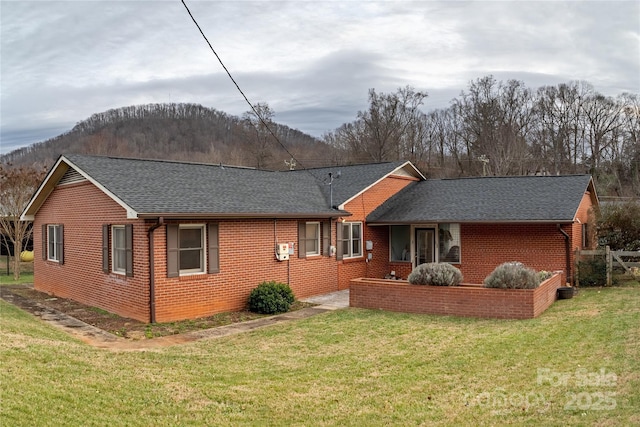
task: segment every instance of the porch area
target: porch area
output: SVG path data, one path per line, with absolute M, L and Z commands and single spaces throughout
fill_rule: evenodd
M 515 319 L 528 319 L 538 317 L 557 299 L 557 289 L 564 286 L 561 274 L 555 274 L 535 289 L 500 289 L 486 288 L 481 285 L 469 284 L 458 286 L 435 286 L 413 285 L 404 280 L 393 280 L 369 278 L 358 278 L 350 281 L 349 304 L 353 307 L 411 313 L 447 315 L 484 318 Z

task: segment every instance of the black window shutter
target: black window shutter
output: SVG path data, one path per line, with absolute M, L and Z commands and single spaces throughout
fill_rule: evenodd
M 217 273 L 220 271 L 219 252 L 219 228 L 218 224 L 212 223 L 208 223 L 208 274 Z
M 299 222 L 298 225 L 298 257 L 301 258 L 306 258 L 306 222 Z
M 343 242 L 342 244 L 343 236 L 343 224 L 341 223 L 337 223 L 336 230 L 336 248 L 337 246 L 336 255 L 336 259 L 338 260 L 342 260 L 343 258 Z
M 329 221 L 324 221 L 322 224 L 322 233 L 323 247 L 322 252 L 323 250 L 323 255 L 328 256 L 330 256 L 330 245 L 331 241 L 330 236 L 331 222 Z
M 133 277 L 133 224 L 125 224 L 125 250 L 126 266 L 125 268 L 126 276 Z
M 168 224 L 166 229 L 167 229 L 166 241 L 167 251 L 167 277 L 175 277 L 179 276 L 179 258 L 178 235 L 178 224 Z
M 58 234 L 57 237 L 57 252 L 58 256 L 59 264 L 64 264 L 64 227 L 61 223 L 57 229 Z
M 41 236 L 42 242 L 42 258 L 43 260 L 47 260 L 48 239 L 47 236 L 47 224 L 43 224 L 42 227 L 42 238 Z
M 109 235 L 110 225 L 103 225 L 102 228 L 102 268 L 103 272 L 108 273 L 110 269 L 109 268 Z

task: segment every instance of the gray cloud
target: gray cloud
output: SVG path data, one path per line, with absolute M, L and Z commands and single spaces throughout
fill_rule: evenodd
M 369 87 L 383 93 L 407 85 L 430 92 L 424 110 L 446 107 L 471 81 L 492 73 L 498 80 L 521 79 L 531 88 L 576 80 L 587 80 L 602 94 L 614 96 L 625 91 L 640 93 L 640 3 L 633 1 L 603 2 L 527 2 L 280 2 L 187 1 L 190 9 L 229 70 L 252 102 L 267 102 L 276 111 L 276 121 L 318 136 L 354 119 L 358 110 L 366 108 Z M 160 102 L 194 102 L 239 116 L 249 108 L 221 68 L 179 1 L 154 1 L 46 2 L 1 0 L 0 153 L 57 135 L 94 113 L 127 105 Z

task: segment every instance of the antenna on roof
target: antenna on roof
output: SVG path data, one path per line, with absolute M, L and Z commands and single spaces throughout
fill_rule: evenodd
M 294 158 L 292 157 L 290 161 L 285 160 L 284 163 L 288 166 L 290 171 L 295 170 L 296 164 L 296 162 Z
M 490 161 L 489 159 L 486 155 L 482 154 L 484 155 L 479 156 L 478 160 L 483 163 L 483 176 L 486 176 L 487 172 L 486 167 L 487 169 L 487 165 Z
M 329 180 L 328 184 L 330 188 L 330 208 L 334 209 L 333 200 L 333 189 L 332 185 L 334 180 L 333 172 L 329 172 Z M 340 178 L 342 172 L 338 171 L 335 176 L 335 180 L 336 179 Z

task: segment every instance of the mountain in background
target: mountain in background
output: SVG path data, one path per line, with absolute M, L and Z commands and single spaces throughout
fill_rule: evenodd
M 277 170 L 289 169 L 292 157 L 298 160 L 298 168 L 320 167 L 335 164 L 336 156 L 333 148 L 316 138 L 297 130 L 267 120 L 269 129 L 254 116 L 236 117 L 214 109 L 195 104 L 153 104 L 123 107 L 96 114 L 80 122 L 69 131 L 56 137 L 15 150 L 0 157 L 0 162 L 18 165 L 40 164 L 50 167 L 61 154 L 83 154 L 217 163 Z

